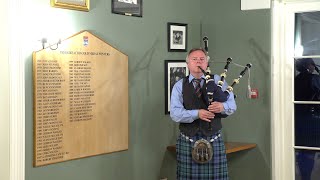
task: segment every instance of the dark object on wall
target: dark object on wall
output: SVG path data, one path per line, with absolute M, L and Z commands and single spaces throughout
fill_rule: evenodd
M 112 13 L 118 14 L 125 15 L 129 16 L 142 17 L 142 0 L 112 0 Z
M 177 23 L 173 23 L 169 22 L 167 25 L 168 43 L 168 51 L 173 52 L 186 52 L 187 50 L 187 24 Z
M 170 112 L 170 102 L 172 89 L 175 83 L 179 81 L 181 79 L 189 75 L 189 71 L 186 63 L 185 60 L 165 60 L 165 114 L 169 114 Z

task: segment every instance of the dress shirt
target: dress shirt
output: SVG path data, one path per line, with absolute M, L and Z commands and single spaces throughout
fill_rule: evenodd
M 191 110 L 186 110 L 183 105 L 183 100 L 182 89 L 183 79 L 180 79 L 174 86 L 172 90 L 172 92 L 170 104 L 170 115 L 173 121 L 180 123 L 191 123 L 195 120 L 199 118 L 198 113 L 199 109 Z M 237 107 L 234 99 L 234 95 L 233 92 L 231 92 L 226 102 L 222 102 L 224 109 L 224 111 L 220 113 L 230 115 L 234 113 L 235 112 Z M 214 79 L 216 83 L 217 84 L 220 79 L 220 75 L 214 75 Z M 222 87 L 222 90 L 225 91 L 228 86 L 228 85 L 225 81 Z M 202 81 L 201 82 L 201 87 L 202 87 L 205 81 L 205 77 L 203 74 L 201 77 Z M 195 78 L 190 74 L 189 77 L 189 83 Z M 195 83 L 192 84 L 195 85 Z

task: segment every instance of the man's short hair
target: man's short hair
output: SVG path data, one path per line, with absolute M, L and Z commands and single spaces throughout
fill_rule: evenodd
M 194 48 L 190 50 L 189 51 L 186 58 L 186 61 L 188 64 L 189 60 L 189 55 L 193 52 L 197 51 L 201 51 L 206 55 L 206 59 L 208 62 L 208 59 L 206 51 L 202 48 Z

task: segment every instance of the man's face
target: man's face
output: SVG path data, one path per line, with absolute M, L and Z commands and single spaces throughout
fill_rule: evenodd
M 206 70 L 208 65 L 207 58 L 204 52 L 200 50 L 197 50 L 189 54 L 188 59 L 189 59 L 188 66 L 189 69 L 191 74 L 195 75 L 196 74 L 202 74 L 202 72 L 199 68 L 199 66 L 204 70 Z

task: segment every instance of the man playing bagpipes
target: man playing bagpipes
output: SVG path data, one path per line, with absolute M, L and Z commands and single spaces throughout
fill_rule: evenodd
M 170 115 L 173 121 L 180 123 L 179 125 L 180 133 L 176 143 L 177 157 L 177 179 L 182 180 L 197 179 L 220 180 L 228 180 L 228 173 L 226 156 L 224 142 L 221 136 L 221 128 L 222 130 L 221 118 L 225 117 L 232 114 L 236 111 L 236 105 L 232 91 L 229 91 L 224 102 L 213 101 L 209 103 L 207 89 L 206 78 L 203 69 L 207 69 L 208 63 L 208 59 L 205 50 L 200 48 L 190 50 L 186 58 L 186 62 L 190 72 L 190 75 L 182 79 L 175 84 L 172 90 L 171 100 Z M 227 83 L 224 82 L 221 88 L 222 92 L 226 91 L 228 87 Z M 220 80 L 220 76 L 214 75 L 215 84 L 217 85 Z

